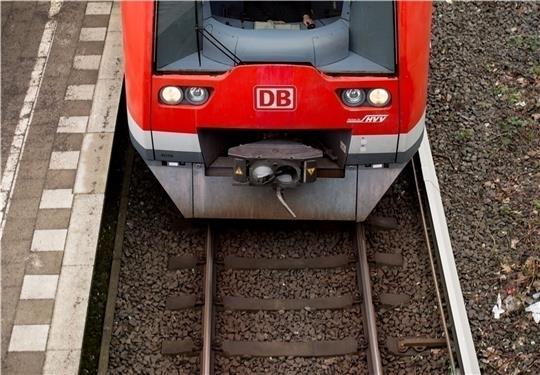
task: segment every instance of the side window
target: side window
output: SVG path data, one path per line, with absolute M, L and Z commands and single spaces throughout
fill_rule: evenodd
M 395 54 L 394 1 L 351 1 L 350 28 L 350 50 L 392 71 L 395 69 Z
M 195 27 L 196 16 L 195 7 L 195 1 L 159 1 L 157 8 L 156 47 L 156 69 L 159 70 L 173 62 L 197 52 L 197 43 Z

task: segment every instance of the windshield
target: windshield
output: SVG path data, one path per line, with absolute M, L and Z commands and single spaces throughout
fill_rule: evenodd
M 156 12 L 157 21 L 156 34 L 155 67 L 157 71 L 167 72 L 188 71 L 226 71 L 239 64 L 266 62 L 311 64 L 322 71 L 330 73 L 363 73 L 392 74 L 395 70 L 395 35 L 394 3 L 389 1 L 196 1 L 159 1 Z
M 340 16 L 343 3 L 342 1 L 242 1 L 211 1 L 211 12 L 214 17 L 226 18 L 248 22 L 267 22 L 269 21 L 287 23 L 303 23 L 304 17 L 308 16 L 315 21 Z

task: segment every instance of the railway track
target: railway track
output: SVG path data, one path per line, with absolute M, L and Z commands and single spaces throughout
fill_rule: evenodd
M 321 249 L 321 253 L 336 254 L 311 257 L 284 257 L 276 258 L 260 257 L 256 258 L 233 255 L 228 247 L 229 240 L 223 231 L 218 235 L 222 238 L 216 241 L 214 227 L 208 226 L 206 242 L 206 259 L 204 267 L 204 302 L 201 308 L 203 312 L 203 339 L 201 353 L 201 373 L 212 374 L 217 363 L 222 366 L 228 362 L 227 357 L 240 357 L 247 361 L 260 357 L 319 357 L 356 356 L 359 363 L 366 362 L 362 350 L 366 343 L 369 349 L 368 363 L 377 373 L 382 366 L 378 350 L 375 317 L 371 296 L 369 277 L 364 277 L 368 269 L 363 229 L 360 225 L 354 248 L 355 255 L 345 252 L 339 253 L 339 243 L 334 243 L 334 248 Z M 275 317 L 289 315 L 301 319 L 315 311 L 330 311 L 333 319 L 355 318 L 359 322 L 363 317 L 365 338 L 355 336 L 354 332 L 360 333 L 362 326 L 352 330 L 353 336 L 346 333 L 332 339 L 297 339 L 301 334 L 291 327 L 273 327 L 278 332 L 291 332 L 286 339 L 259 341 L 247 338 L 237 326 L 239 321 L 251 318 L 257 320 L 257 315 L 276 321 Z M 294 278 L 302 280 L 318 277 L 337 285 L 342 279 L 355 280 L 355 274 L 359 274 L 353 287 L 341 291 L 322 286 L 323 291 L 316 289 L 320 285 L 315 282 L 315 288 L 310 288 L 308 283 L 302 289 L 288 290 L 286 283 Z M 191 354 L 197 346 L 194 339 L 189 338 L 163 342 L 162 350 L 163 354 Z M 198 296 L 183 294 L 169 297 L 167 304 L 168 309 L 196 308 Z M 248 279 L 257 273 L 268 288 L 264 293 L 248 284 L 249 290 L 237 290 L 229 294 L 234 288 L 226 283 Z M 200 260 L 192 256 L 182 256 L 169 259 L 169 272 L 194 267 Z M 272 280 L 283 280 L 274 291 L 270 290 Z M 273 298 L 261 298 L 266 293 L 271 294 Z M 350 322 L 342 321 L 340 325 L 349 326 Z M 273 336 L 270 330 L 265 337 Z M 319 332 L 319 336 L 326 336 L 324 332 Z M 330 295 L 331 290 L 339 293 Z M 231 339 L 240 336 L 244 339 Z M 334 271 L 341 268 L 341 272 Z
M 467 347 L 458 334 L 469 327 L 456 322 L 456 309 L 449 296 L 446 270 L 435 236 L 438 229 L 433 225 L 426 192 L 421 179 L 421 169 L 413 163 L 410 168 L 406 208 L 391 203 L 384 216 L 372 217 L 363 224 L 337 223 L 325 224 L 299 223 L 284 223 L 216 222 L 207 224 L 204 251 L 181 255 L 171 254 L 162 270 L 166 275 L 168 295 L 164 304 L 167 319 L 182 321 L 182 328 L 167 334 L 159 343 L 163 358 L 173 358 L 179 373 L 367 373 L 374 374 L 407 372 L 418 368 L 420 372 L 445 373 L 473 367 L 476 361 L 467 362 Z M 410 216 L 392 217 L 408 209 Z M 403 240 L 414 232 L 414 241 Z
M 393 218 L 373 217 L 366 224 L 343 224 L 347 231 L 338 233 L 338 237 L 346 240 L 323 245 L 314 256 L 291 243 L 290 249 L 281 249 L 282 254 L 265 254 L 259 250 L 257 256 L 244 256 L 235 244 L 246 242 L 246 246 L 256 246 L 256 239 L 242 239 L 242 233 L 229 233 L 226 228 L 210 224 L 207 228 L 204 260 L 194 255 L 169 257 L 168 271 L 173 272 L 198 268 L 203 272 L 203 294 L 181 294 L 168 296 L 166 308 L 170 310 L 202 309 L 202 342 L 190 337 L 163 341 L 162 353 L 167 355 L 200 354 L 200 373 L 228 372 L 231 367 L 247 371 L 249 366 L 242 366 L 240 362 L 264 369 L 264 358 L 287 357 L 289 362 L 301 358 L 311 358 L 317 366 L 324 362 L 319 359 L 336 359 L 347 355 L 358 373 L 382 374 L 384 370 L 381 354 L 375 305 L 398 308 L 409 303 L 410 296 L 403 293 L 382 293 L 374 303 L 366 231 L 375 230 L 393 230 L 399 232 L 399 226 Z M 422 226 L 437 301 L 441 324 L 437 335 L 399 335 L 387 337 L 382 344 L 386 352 L 395 357 L 429 355 L 432 349 L 444 349 L 447 356 L 444 365 L 455 369 L 452 346 L 446 325 L 444 305 L 437 280 L 437 270 L 429 239 L 429 233 L 418 184 L 416 184 Z M 356 329 L 328 335 L 324 332 L 304 337 L 291 326 L 287 326 L 291 321 L 325 319 L 324 313 L 328 313 L 342 327 L 350 327 L 351 320 L 360 323 Z M 403 255 L 390 251 L 371 254 L 373 267 L 398 267 L 403 265 Z M 293 279 L 308 280 L 313 284 L 297 285 L 293 291 L 287 290 L 286 283 L 296 283 Z M 251 334 L 245 332 L 251 321 L 259 324 L 252 330 L 267 333 Z M 257 281 L 264 291 L 257 290 L 258 286 L 245 282 L 255 275 L 259 276 Z M 338 285 L 352 282 L 353 288 L 342 289 Z M 306 231 L 305 236 L 317 236 L 316 232 Z M 248 288 L 237 288 L 239 279 Z M 327 285 L 315 282 L 316 278 L 327 281 Z M 316 312 L 323 312 L 314 318 L 306 317 Z M 287 280 L 276 286 L 275 280 Z M 292 252 L 294 257 L 286 256 Z

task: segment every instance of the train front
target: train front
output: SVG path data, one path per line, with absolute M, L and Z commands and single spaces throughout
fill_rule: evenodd
M 248 218 L 263 219 L 364 220 L 418 148 L 424 129 L 427 84 L 431 4 L 426 2 L 354 1 L 272 2 L 214 1 L 122 2 L 128 120 L 132 142 L 185 218 Z M 313 20 L 314 28 L 303 23 L 306 14 Z

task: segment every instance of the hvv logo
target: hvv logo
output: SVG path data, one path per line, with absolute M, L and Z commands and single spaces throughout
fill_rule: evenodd
M 362 124 L 371 123 L 381 123 L 385 121 L 388 117 L 388 115 L 386 114 L 372 114 L 368 115 L 363 116 L 365 117 L 359 118 L 351 118 L 347 119 L 347 123 L 352 124 L 358 123 Z
M 254 91 L 255 101 L 255 110 L 294 110 L 296 107 L 296 88 L 293 86 L 256 86 Z

